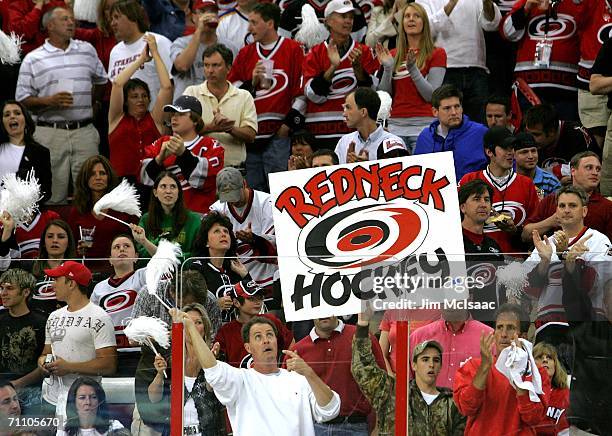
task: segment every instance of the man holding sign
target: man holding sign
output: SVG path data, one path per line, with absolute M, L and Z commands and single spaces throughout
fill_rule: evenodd
M 226 407 L 235 436 L 262 434 L 314 436 L 313 420 L 320 422 L 329 421 L 338 415 L 340 408 L 340 399 L 337 393 L 331 390 L 301 358 L 295 351 L 283 350 L 287 357 L 287 370 L 277 368 L 277 327 L 267 318 L 255 317 L 244 325 L 242 333 L 245 348 L 253 357 L 253 367 L 249 369 L 234 368 L 223 362 L 219 362 L 202 338 L 193 322 L 185 313 L 172 308 L 170 312 L 174 319 L 185 322 L 186 333 L 191 339 L 197 357 L 205 372 L 206 378 L 221 403 Z

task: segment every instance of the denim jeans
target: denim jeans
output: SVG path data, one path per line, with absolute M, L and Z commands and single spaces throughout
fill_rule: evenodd
M 274 136 L 262 148 L 249 150 L 247 146 L 247 156 L 245 164 L 246 170 L 246 180 L 251 188 L 262 191 L 269 192 L 268 174 L 275 172 L 287 171 L 288 161 L 291 150 L 290 137 L 285 138 Z
M 315 436 L 368 436 L 368 426 L 367 422 L 359 423 L 347 423 L 329 424 L 321 423 L 321 424 L 314 422 Z
M 451 84 L 457 87 L 463 94 L 463 111 L 472 121 L 484 123 L 485 104 L 488 94 L 488 75 L 484 69 L 473 67 L 468 68 L 447 68 L 443 84 Z

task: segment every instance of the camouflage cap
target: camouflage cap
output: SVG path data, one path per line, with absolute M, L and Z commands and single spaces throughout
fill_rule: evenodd
M 427 340 L 420 343 L 414 347 L 413 352 L 412 360 L 415 361 L 417 360 L 418 356 L 424 352 L 426 348 L 431 347 L 435 348 L 436 349 L 440 352 L 440 356 L 441 358 L 443 353 L 443 349 L 442 347 L 437 341 L 431 340 Z

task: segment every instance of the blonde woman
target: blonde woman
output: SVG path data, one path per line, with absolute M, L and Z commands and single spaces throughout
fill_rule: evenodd
M 379 61 L 383 67 L 383 73 L 378 88 L 389 93 L 393 99 L 392 107 L 388 127 L 390 132 L 401 137 L 412 154 L 418 134 L 434 120 L 430 102 L 433 91 L 442 84 L 446 70 L 446 52 L 441 48 L 434 46 L 426 11 L 420 4 L 410 3 L 402 10 L 395 50 L 390 51 L 380 44 L 376 44 L 376 53 Z
M 568 431 L 569 427 L 566 411 L 569 407 L 569 392 L 568 375 L 560 361 L 556 350 L 554 346 L 544 342 L 540 342 L 533 347 L 533 355 L 537 366 L 546 368 L 547 373 L 551 381 L 551 392 L 548 399 L 548 409 L 555 408 L 555 413 L 551 416 L 545 415 L 542 421 L 537 428 L 537 435 L 555 435 L 560 434 L 563 430 Z

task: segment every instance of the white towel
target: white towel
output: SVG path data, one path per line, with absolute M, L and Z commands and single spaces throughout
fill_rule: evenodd
M 532 345 L 529 341 L 519 338 L 522 348 L 514 340 L 511 345 L 503 350 L 498 357 L 496 364 L 497 370 L 505 376 L 513 386 L 529 391 L 529 397 L 532 402 L 540 402 L 539 394 L 543 394 L 541 377 L 532 354 Z M 531 376 L 531 380 L 524 380 L 524 378 Z

